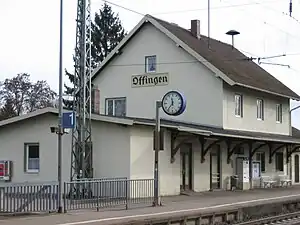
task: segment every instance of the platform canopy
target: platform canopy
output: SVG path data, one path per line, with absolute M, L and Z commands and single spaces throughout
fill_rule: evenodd
M 253 155 L 260 149 L 265 146 L 267 146 L 269 150 L 269 163 L 272 163 L 272 159 L 276 152 L 284 149 L 287 151 L 286 158 L 288 163 L 291 154 L 299 150 L 300 146 L 300 131 L 293 127 L 292 131 L 292 135 L 285 135 L 268 133 L 247 131 L 240 130 L 226 129 L 219 127 L 208 126 L 171 120 L 161 119 L 161 127 L 170 130 L 172 135 L 171 140 L 171 163 L 175 161 L 175 156 L 177 152 L 183 144 L 194 139 L 200 140 L 201 148 L 201 162 L 205 162 L 205 157 L 207 153 L 213 146 L 222 142 L 225 142 L 227 146 L 227 163 L 230 163 L 231 157 L 237 149 L 246 144 L 249 146 L 249 160 L 252 160 Z M 155 120 L 136 118 L 134 119 L 134 124 L 147 125 L 155 125 Z

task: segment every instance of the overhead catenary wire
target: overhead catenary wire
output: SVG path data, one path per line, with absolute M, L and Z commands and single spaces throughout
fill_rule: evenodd
M 296 38 L 294 39 L 300 40 L 300 36 L 295 35 L 290 33 L 285 30 L 282 29 L 277 26 L 259 18 L 255 17 L 252 17 L 255 19 L 263 23 L 264 24 L 274 28 L 281 32 L 286 34 L 291 37 Z M 232 5 L 216 7 L 210 7 L 210 10 L 217 9 L 222 9 L 229 8 L 246 6 L 255 5 L 260 5 L 264 3 L 262 2 L 260 3 L 254 2 L 253 3 Z M 109 4 L 128 11 L 132 12 L 141 16 L 145 16 L 146 14 L 137 11 L 109 1 L 103 0 L 99 0 Z M 191 10 L 173 11 L 161 13 L 152 13 L 152 15 L 156 15 L 173 14 L 181 12 L 181 13 L 185 13 L 193 11 L 209 10 L 208 9 L 207 7 L 204 8 Z M 283 0 L 275 0 L 273 1 L 267 1 L 268 3 L 281 1 Z M 246 10 L 240 9 L 241 10 L 247 13 L 248 13 Z
M 262 19 L 255 16 L 254 18 L 253 15 L 247 11 L 243 9 L 239 9 L 242 11 L 252 16 L 250 17 L 253 18 L 253 19 L 263 23 L 264 24 L 274 28 L 279 31 L 286 34 L 287 35 L 294 38 L 295 39 L 300 40 L 300 36 L 292 34 L 289 32 L 281 28 L 280 28 L 277 26 L 268 22 L 267 21 Z
M 250 6 L 259 5 L 271 3 L 275 2 L 284 1 L 282 0 L 272 0 L 268 1 L 262 1 L 258 3 L 248 3 L 238 4 L 228 5 L 224 6 L 210 7 L 211 10 L 216 10 L 221 9 L 232 8 Z M 183 10 L 173 11 L 168 11 L 164 12 L 152 13 L 152 15 L 161 15 L 174 14 L 192 12 L 208 10 L 208 7 L 202 7 L 204 8 L 192 9 Z M 147 14 L 142 13 L 124 6 L 114 3 L 110 1 L 104 0 L 100 0 L 96 2 L 105 2 L 109 4 L 132 12 L 143 16 Z
M 142 16 L 145 16 L 146 14 L 138 12 L 138 11 L 123 6 L 106 0 L 100 0 L 105 2 L 107 2 L 106 3 L 126 10 Z M 286 31 L 276 26 L 271 24 L 264 21 L 263 20 L 264 23 L 277 29 L 282 32 L 295 38 L 300 40 L 300 37 L 298 36 L 293 35 Z M 264 2 L 256 3 L 258 2 L 252 2 L 252 3 L 236 5 L 232 5 L 220 7 L 218 8 L 223 8 L 252 5 L 260 5 Z M 161 64 L 173 64 L 192 63 L 200 62 L 202 61 L 196 60 L 198 61 L 193 61 L 187 62 L 189 61 L 179 62 L 165 62 L 157 63 L 158 65 Z M 144 64 L 137 64 L 133 64 L 119 65 L 113 64 L 109 66 L 144 66 Z M 248 57 L 246 58 L 248 59 L 237 59 L 231 60 L 233 59 L 226 60 L 222 60 L 225 61 L 244 60 L 255 60 L 254 58 Z M 300 53 L 291 53 L 289 54 L 285 54 L 281 56 L 291 56 L 300 55 Z M 266 59 L 266 57 L 255 57 L 258 59 Z M 262 62 L 258 60 L 258 64 L 267 64 L 263 62 Z M 277 2 L 280 0 L 275 0 L 273 1 L 265 1 L 268 2 Z M 204 9 L 197 9 L 200 10 L 207 10 L 207 8 L 202 8 Z M 207 59 L 201 62 L 209 62 Z M 287 65 L 282 64 L 282 66 L 287 66 Z M 288 66 L 288 68 L 292 68 L 289 65 Z M 268 60 L 271 57 L 267 57 Z M 169 13 L 175 13 L 173 12 L 175 11 L 171 12 Z M 259 19 L 255 17 L 253 17 L 256 19 Z M 188 12 L 186 9 L 185 12 Z M 159 15 L 157 14 L 152 14 L 155 15 Z M 248 11 L 242 10 L 246 12 Z M 213 7 L 210 8 L 213 9 Z M 166 14 L 168 13 L 163 13 Z M 252 55 L 254 54 L 249 54 Z
M 125 10 L 129 11 L 142 16 L 145 16 L 146 14 L 141 13 L 132 9 L 128 8 L 118 4 L 105 0 L 100 0 L 108 4 L 115 6 L 119 8 L 121 8 Z
M 266 59 L 281 57 L 285 57 L 289 55 L 290 54 L 281 54 L 283 55 L 279 55 L 260 57 L 248 57 L 246 56 L 242 58 L 228 59 L 224 59 L 221 61 L 226 62 L 235 62 L 252 61 Z M 193 60 L 191 61 L 182 61 L 164 62 L 157 62 L 156 65 L 168 65 L 185 64 L 190 64 L 202 62 L 203 63 L 211 63 L 211 61 L 207 60 Z M 146 64 L 144 63 L 129 63 L 127 64 L 110 64 L 109 66 L 118 67 L 122 67 L 139 66 L 143 66 Z M 300 55 L 300 53 L 293 53 L 290 55 Z
M 286 16 L 299 24 L 300 24 L 300 21 L 298 19 L 291 15 L 291 11 L 292 9 L 290 5 L 289 12 L 289 13 L 283 11 L 279 11 L 269 6 L 264 5 L 260 4 L 262 7 L 268 10 L 281 14 L 285 16 Z M 257 3 L 259 2 L 253 1 L 250 2 Z
M 251 3 L 235 4 L 223 6 L 210 7 L 211 10 L 216 10 L 220 9 L 233 8 L 239 7 L 252 6 L 256 5 L 267 4 L 269 3 L 283 1 L 281 0 L 274 0 L 270 1 L 262 1 L 259 3 Z M 169 11 L 157 13 L 153 13 L 153 15 L 159 15 L 174 14 L 183 13 L 192 12 L 208 10 L 208 7 L 203 7 L 205 8 L 191 9 L 185 10 L 173 11 Z

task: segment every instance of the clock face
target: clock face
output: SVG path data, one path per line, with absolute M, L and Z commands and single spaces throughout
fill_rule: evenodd
M 169 115 L 177 115 L 182 109 L 184 103 L 183 100 L 182 96 L 177 92 L 175 91 L 169 91 L 164 97 L 162 101 L 162 107 L 165 113 Z

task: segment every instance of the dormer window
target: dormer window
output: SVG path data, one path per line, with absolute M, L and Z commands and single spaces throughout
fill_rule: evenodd
M 155 73 L 157 68 L 156 69 L 157 65 L 156 60 L 156 55 L 152 55 L 154 56 L 146 56 L 145 59 L 145 72 L 148 73 Z

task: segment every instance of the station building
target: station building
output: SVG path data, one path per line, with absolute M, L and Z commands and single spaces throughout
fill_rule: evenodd
M 293 184 L 299 184 L 299 160 L 300 132 L 291 126 L 290 99 L 299 100 L 300 96 L 294 92 L 231 45 L 201 35 L 199 20 L 191 20 L 191 29 L 185 29 L 174 24 L 146 15 L 94 71 L 92 80 L 99 93 L 99 110 L 92 115 L 93 164 L 94 177 L 126 177 L 130 179 L 142 179 L 153 178 L 154 159 L 153 142 L 155 103 L 171 90 L 177 90 L 183 94 L 187 101 L 187 108 L 180 116 L 172 117 L 161 111 L 161 126 L 164 131 L 164 150 L 159 152 L 160 195 L 174 195 L 184 192 L 196 192 L 230 188 L 230 176 L 238 175 L 238 186 L 243 189 L 248 189 L 262 187 L 269 179 L 279 185 L 285 180 L 291 180 Z M 57 109 L 46 108 L 25 115 L 0 122 L 0 160 L 12 162 L 11 182 L 40 182 L 55 181 L 57 177 L 57 136 L 50 133 L 50 127 L 57 125 Z M 63 180 L 70 180 L 71 154 L 71 134 L 65 134 L 63 138 Z

